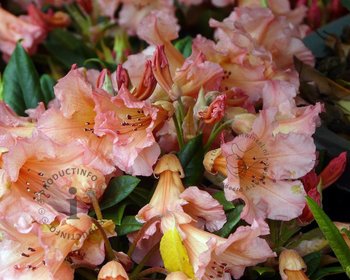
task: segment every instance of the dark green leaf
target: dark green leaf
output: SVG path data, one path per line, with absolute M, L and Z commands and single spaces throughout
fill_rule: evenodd
M 69 70 L 73 64 L 77 64 L 79 66 L 83 66 L 86 59 L 93 58 L 97 58 L 96 53 L 90 48 L 86 44 L 82 39 L 74 35 L 70 32 L 66 31 L 62 29 L 55 29 L 49 33 L 49 36 L 44 44 L 47 49 L 53 57 L 63 64 Z
M 102 211 L 102 214 L 104 219 L 108 219 L 113 221 L 115 225 L 119 226 L 121 223 L 125 210 L 127 203 L 122 203 L 121 205 L 117 206 L 111 207 Z
M 309 197 L 306 197 L 307 203 L 319 227 L 328 241 L 330 246 L 332 249 L 343 268 L 347 273 L 350 273 L 350 250 L 338 229 L 337 228 L 323 210 L 319 206 L 316 202 Z
M 54 91 L 54 89 L 53 88 L 56 83 L 56 82 L 50 75 L 46 74 L 45 74 L 41 76 L 40 81 L 41 88 L 43 95 L 44 99 L 44 103 L 47 105 L 49 102 L 55 98 Z
M 350 12 L 350 1 L 348 0 L 341 0 L 341 2 L 342 6 L 349 10 Z
M 204 151 L 202 139 L 202 135 L 198 135 L 198 136 L 190 140 L 178 154 L 178 156 L 185 173 L 184 183 L 186 186 L 195 185 L 199 183 L 203 175 L 204 169 L 203 163 L 204 155 Z
M 223 207 L 225 211 L 231 210 L 235 208 L 235 205 L 233 203 L 226 200 L 225 195 L 223 191 L 218 191 L 220 192 L 216 192 L 213 196 Z
M 135 216 L 125 216 L 122 221 L 121 225 L 119 226 L 117 226 L 117 232 L 118 236 L 120 236 L 125 235 L 138 230 L 142 227 L 142 224 L 138 222 L 135 218 Z
M 231 233 L 234 228 L 240 220 L 240 215 L 243 209 L 244 205 L 238 205 L 237 207 L 227 213 L 227 221 L 223 227 L 218 231 L 217 230 L 216 234 L 223 237 L 228 237 Z
M 122 176 L 121 176 L 113 178 L 109 184 L 106 190 L 100 203 L 100 207 L 102 211 L 103 210 L 106 209 L 115 205 L 124 199 L 133 191 L 140 181 L 141 180 L 137 178 L 132 176 L 126 175 Z
M 150 190 L 150 189 L 143 188 L 141 187 L 137 187 L 129 196 L 129 198 L 132 202 L 140 207 L 142 207 L 148 203 L 151 197 L 152 193 Z
M 319 252 L 314 252 L 310 254 L 309 254 L 304 257 L 304 260 L 307 266 L 307 275 L 309 276 L 313 274 L 320 266 L 322 254 Z
M 326 276 L 340 274 L 340 273 L 344 273 L 344 271 L 342 267 L 325 267 L 327 268 L 322 268 L 320 269 L 309 278 L 312 280 L 321 280 L 325 278 Z
M 29 108 L 35 108 L 40 101 L 44 101 L 40 86 L 39 77 L 33 63 L 28 55 L 21 45 L 18 43 L 4 71 L 3 80 L 4 84 L 3 91 L 3 97 L 5 102 L 19 115 L 25 115 L 25 110 Z

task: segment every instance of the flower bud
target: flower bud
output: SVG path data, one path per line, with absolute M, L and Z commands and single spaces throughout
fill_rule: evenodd
M 125 270 L 121 264 L 119 262 L 115 261 L 111 261 L 107 263 L 101 268 L 101 269 L 98 275 L 98 280 L 129 280 L 129 278 Z
M 203 164 L 207 172 L 214 174 L 220 173 L 224 175 L 225 176 L 227 176 L 226 159 L 222 154 L 221 148 L 219 148 L 208 152 L 205 156 L 203 162 Z
M 304 261 L 300 255 L 294 250 L 284 249 L 281 253 L 279 257 L 279 271 L 282 279 L 285 280 L 299 280 L 310 279 L 306 276 L 305 272 L 307 268 L 307 267 Z
M 320 177 L 322 180 L 323 189 L 324 189 L 331 185 L 341 176 L 344 171 L 346 166 L 347 154 L 348 153 L 344 152 L 337 157 L 331 160 L 330 162 L 325 169 L 321 172 Z

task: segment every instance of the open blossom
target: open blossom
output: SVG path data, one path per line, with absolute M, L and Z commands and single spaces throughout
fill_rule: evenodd
M 130 35 L 134 35 L 137 33 L 139 34 L 143 24 L 142 21 L 153 12 L 159 12 L 163 13 L 167 15 L 169 22 L 177 21 L 175 15 L 175 8 L 172 0 L 122 0 L 123 4 L 122 8 L 119 14 L 119 25 L 126 29 Z
M 210 21 L 210 26 L 217 28 L 216 30 L 215 37 L 219 40 L 225 40 L 226 36 L 232 36 L 237 33 L 237 29 L 242 29 L 249 34 L 256 44 L 263 47 L 271 53 L 274 61 L 280 69 L 284 69 L 293 67 L 293 56 L 297 57 L 306 63 L 312 65 L 314 64 L 314 58 L 310 50 L 308 50 L 299 37 L 298 30 L 296 29 L 283 17 L 274 16 L 270 9 L 264 8 L 236 8 L 222 23 L 212 19 Z
M 55 142 L 61 145 L 66 145 L 73 142 L 79 143 L 84 149 L 84 163 L 102 170 L 104 174 L 109 174 L 115 170 L 114 165 L 110 156 L 112 152 L 112 139 L 107 136 L 98 137 L 94 132 L 94 127 L 96 114 L 95 110 L 95 104 L 92 93 L 93 88 L 84 75 L 84 71 L 73 67 L 67 75 L 59 80 L 54 89 L 56 98 L 55 101 L 57 105 L 50 108 L 39 118 L 37 127 L 39 131 L 47 136 Z
M 291 4 L 289 0 L 267 0 L 267 7 L 271 10 L 274 15 L 279 16 L 284 16 L 291 23 L 296 27 L 303 33 L 299 34 L 304 34 L 311 29 L 307 26 L 301 24 L 306 15 L 307 7 L 304 5 L 297 5 L 296 9 L 291 9 Z M 261 7 L 261 1 L 257 0 L 238 0 L 238 7 Z
M 222 68 L 217 64 L 207 60 L 205 56 L 201 53 L 199 53 L 186 59 L 183 65 L 175 70 L 175 72 L 171 72 L 170 64 L 165 52 L 164 46 L 158 46 L 155 52 L 153 60 L 153 70 L 155 77 L 162 88 L 169 96 L 171 100 L 175 100 L 180 96 L 190 96 L 196 98 L 198 95 L 201 88 L 206 91 L 218 90 L 224 74 Z
M 190 261 L 193 267 L 196 278 L 204 280 L 219 279 L 231 279 L 231 275 L 237 280 L 243 275 L 244 271 L 247 266 L 252 266 L 265 261 L 270 257 L 274 257 L 275 255 L 270 248 L 265 240 L 258 236 L 267 234 L 269 230 L 261 228 L 255 220 L 251 226 L 241 226 L 226 239 L 204 231 L 189 224 L 180 225 L 180 228 L 184 236 L 183 243 L 188 253 Z
M 78 219 L 66 219 L 54 226 L 55 230 L 53 231 L 48 227 L 41 227 L 35 223 L 32 231 L 27 233 L 18 233 L 15 228 L 3 221 L 0 221 L 0 231 L 2 238 L 0 241 L 0 248 L 2 253 L 0 257 L 0 280 L 15 279 L 41 279 L 39 280 L 73 279 L 73 271 L 65 260 L 68 254 L 80 246 L 85 237 L 84 233 L 88 231 L 91 226 L 91 218 L 85 215 L 80 215 Z M 62 236 L 67 236 L 67 238 L 62 238 Z
M 35 136 L 30 139 L 23 139 L 10 148 L 8 152 L 3 157 L 3 168 L 7 175 L 10 186 L 9 190 L 2 198 L 0 209 L 0 217 L 10 223 L 22 232 L 27 232 L 31 229 L 33 220 L 38 223 L 45 224 L 52 222 L 56 216 L 62 216 L 62 213 L 70 214 L 70 199 L 76 199 L 77 212 L 86 212 L 90 201 L 86 191 L 93 191 L 97 197 L 101 196 L 106 186 L 105 178 L 99 170 L 92 169 L 88 166 L 83 164 L 83 149 L 77 145 L 58 146 L 48 139 L 39 136 Z M 74 192 L 69 191 L 74 187 Z
M 160 154 L 160 149 L 154 137 L 153 132 L 160 127 L 168 117 L 168 112 L 161 107 L 155 106 L 147 101 L 138 101 L 123 85 L 117 96 L 113 97 L 102 91 L 96 91 L 93 96 L 96 104 L 95 110 L 97 113 L 95 120 L 94 133 L 99 136 L 107 135 L 113 138 L 113 160 L 120 169 L 134 175 L 142 175 L 147 176 L 153 173 L 152 167 Z
M 315 163 L 315 146 L 311 136 L 299 133 L 278 134 L 273 135 L 274 122 L 276 110 L 266 110 L 260 112 L 259 116 L 255 121 L 251 132 L 237 136 L 231 141 L 223 144 L 220 150 L 207 154 L 205 165 L 209 171 L 220 172 L 227 176 L 225 183 L 225 195 L 228 200 L 243 199 L 246 203 L 241 217 L 251 224 L 254 219 L 258 220 L 267 218 L 282 220 L 289 220 L 300 215 L 305 205 L 304 197 L 305 193 L 301 182 L 297 179 L 303 176 L 313 168 Z
M 224 71 L 220 89 L 223 90 L 229 90 L 233 88 L 240 88 L 249 98 L 249 102 L 254 102 L 270 94 L 264 90 L 265 85 L 271 81 L 275 80 L 280 81 L 285 81 L 289 83 L 294 87 L 296 92 L 299 85 L 298 77 L 296 71 L 289 69 L 283 70 L 278 68 L 272 58 L 271 54 L 263 48 L 257 48 L 253 42 L 251 37 L 243 30 L 239 30 L 233 34 L 226 34 L 216 43 L 199 35 L 193 40 L 192 51 L 192 55 L 203 53 L 207 59 L 220 65 Z
M 21 44 L 28 53 L 31 54 L 35 53 L 38 45 L 40 43 L 44 40 L 45 34 L 44 30 L 40 26 L 26 21 L 20 18 L 13 15 L 2 8 L 0 8 L 0 16 L 1 20 L 0 25 L 0 50 L 3 54 L 3 59 L 8 60 L 15 48 L 16 44 L 19 40 L 22 40 Z
M 0 153 L 6 152 L 11 146 L 15 144 L 17 139 L 26 138 L 30 138 L 35 130 L 35 124 L 30 118 L 26 117 L 21 117 L 16 114 L 7 104 L 0 100 L 0 113 L 1 117 L 0 124 Z

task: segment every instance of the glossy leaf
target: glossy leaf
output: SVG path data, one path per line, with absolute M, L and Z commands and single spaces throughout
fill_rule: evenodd
M 234 228 L 238 223 L 240 220 L 240 216 L 244 206 L 242 205 L 238 205 L 232 210 L 227 213 L 227 221 L 224 225 L 220 230 L 216 232 L 216 234 L 222 237 L 228 237 L 232 232 Z
M 132 176 L 126 175 L 122 176 L 121 176 L 113 178 L 109 184 L 107 189 L 104 194 L 100 203 L 100 207 L 102 211 L 103 210 L 113 206 L 120 202 L 128 196 L 136 187 L 139 183 L 140 179 L 137 178 Z
M 216 192 L 213 196 L 223 207 L 225 211 L 231 210 L 235 208 L 235 206 L 232 202 L 228 201 L 227 200 L 223 191 L 218 191 L 220 192 Z
M 117 232 L 118 236 L 122 236 L 136 231 L 140 229 L 141 228 L 143 224 L 138 222 L 135 218 L 135 216 L 125 216 L 122 220 L 120 226 L 117 226 Z
M 184 184 L 187 186 L 195 185 L 200 182 L 203 175 L 204 169 L 203 163 L 204 155 L 204 151 L 202 139 L 202 135 L 198 135 L 198 136 L 190 140 L 178 154 L 178 157 L 180 161 L 185 173 Z
M 28 55 L 21 45 L 18 43 L 4 71 L 3 78 L 3 100 L 18 114 L 24 116 L 25 114 L 25 110 L 29 108 L 35 108 L 40 101 L 44 101 L 44 98 L 42 94 L 38 74 L 33 63 Z
M 49 36 L 44 44 L 45 46 L 52 56 L 68 69 L 70 69 L 73 64 L 77 64 L 79 66 L 83 66 L 86 59 L 93 58 L 97 58 L 96 53 L 85 44 L 82 39 L 65 30 L 61 29 L 55 29 L 49 33 Z
M 343 238 L 341 234 L 337 228 L 326 214 L 319 206 L 316 202 L 309 197 L 306 197 L 306 200 L 309 207 L 314 216 L 315 219 L 321 230 L 328 241 L 331 248 L 345 271 L 347 272 L 348 276 L 350 276 L 350 250 Z
M 50 75 L 46 74 L 45 74 L 40 77 L 40 84 L 42 92 L 44 99 L 44 103 L 47 104 L 52 100 L 55 98 L 54 89 L 56 82 Z
M 310 277 L 311 280 L 321 280 L 325 278 L 327 276 L 340 274 L 345 272 L 344 271 L 342 267 L 338 266 L 336 267 L 327 267 L 319 269 L 319 270 Z M 335 279 L 337 278 L 332 278 Z
M 307 266 L 307 274 L 308 276 L 312 275 L 315 271 L 317 271 L 320 266 L 322 256 L 320 252 L 314 252 L 305 256 L 304 255 L 304 260 Z

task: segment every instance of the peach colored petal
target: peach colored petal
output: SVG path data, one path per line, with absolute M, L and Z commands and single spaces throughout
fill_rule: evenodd
M 184 211 L 195 219 L 203 220 L 207 229 L 212 232 L 220 229 L 226 222 L 226 217 L 225 213 L 221 204 L 216 200 L 208 193 L 204 191 L 200 190 L 196 187 L 190 187 L 180 194 L 180 198 L 184 199 L 188 203 L 183 206 Z

